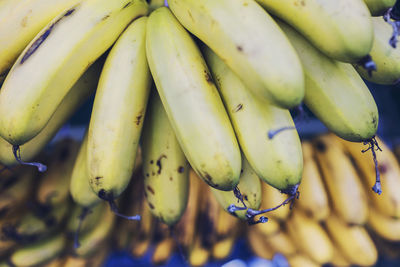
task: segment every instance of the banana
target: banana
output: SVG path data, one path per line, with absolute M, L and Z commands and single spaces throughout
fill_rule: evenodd
M 317 162 L 315 160 L 312 144 L 308 141 L 303 141 L 302 144 L 304 163 L 303 175 L 302 182 L 299 187 L 300 195 L 299 199 L 296 201 L 296 205 L 306 213 L 310 217 L 317 221 L 322 221 L 326 219 L 330 212 L 329 199 L 318 166 Z
M 298 53 L 302 62 L 304 68 L 306 80 L 304 103 L 320 121 L 324 123 L 326 127 L 340 137 L 348 141 L 359 142 L 370 140 L 375 135 L 378 125 L 378 112 L 376 104 L 373 97 L 365 84 L 351 64 L 343 63 L 329 58 L 315 48 L 303 37 L 288 25 L 277 19 L 278 24 L 286 34 Z M 344 0 L 349 3 L 355 1 Z M 360 43 L 354 42 L 358 47 Z M 361 31 L 358 26 L 356 31 Z M 350 24 L 346 20 L 345 25 Z M 321 38 L 318 34 L 314 35 Z
M 333 59 L 347 62 L 355 62 L 368 55 L 371 49 L 373 40 L 373 32 L 372 23 L 370 19 L 370 13 L 365 3 L 361 0 L 344 0 L 328 1 L 306 0 L 255 0 L 261 5 L 270 13 L 280 18 L 292 26 L 304 36 L 317 48 L 325 54 Z
M 196 233 L 195 237 L 194 238 L 190 249 L 188 255 L 188 261 L 190 265 L 195 267 L 200 266 L 204 266 L 207 262 L 210 256 L 210 250 L 202 245 L 202 238 L 200 233 Z
M 47 262 L 56 257 L 62 252 L 65 246 L 67 241 L 66 237 L 64 233 L 60 232 L 44 239 L 40 240 L 17 249 L 10 256 L 10 262 L 16 266 L 33 266 L 40 265 Z
M 288 131 L 282 132 L 272 138 L 268 138 L 270 133 L 279 129 L 286 128 L 294 128 L 294 123 L 288 110 L 282 109 L 269 104 L 262 101 L 250 92 L 234 72 L 209 48 L 205 47 L 203 53 L 209 66 L 215 81 L 233 125 L 237 138 L 243 153 L 254 170 L 261 179 L 272 186 L 282 191 L 289 193 L 296 193 L 293 188 L 297 187 L 301 180 L 301 174 L 303 166 L 301 146 L 298 134 L 295 129 Z
M 331 262 L 331 264 L 335 267 L 350 267 L 351 265 L 348 260 L 344 258 L 343 254 L 335 245 L 333 248 L 333 256 Z
M 340 145 L 332 135 L 322 135 L 314 140 L 316 158 L 321 169 L 322 176 L 323 178 L 332 203 L 332 207 L 336 212 L 346 223 L 355 224 L 363 224 L 366 222 L 368 214 L 368 200 L 367 195 L 355 169 L 350 160 L 341 148 Z
M 235 233 L 232 234 L 232 235 L 217 241 L 213 244 L 211 251 L 211 255 L 214 260 L 223 260 L 227 258 L 228 258 L 232 251 L 235 244 L 236 238 Z
M 48 169 L 42 176 L 36 192 L 36 199 L 39 204 L 46 205 L 52 207 L 66 201 L 69 196 L 69 187 L 72 170 L 75 161 L 79 150 L 79 142 L 69 138 L 67 138 L 58 142 L 55 146 Z
M 333 256 L 333 245 L 329 237 L 323 228 L 319 224 L 318 222 L 304 215 L 301 210 L 295 209 L 291 214 L 290 218 L 286 222 L 286 227 L 289 234 L 291 238 L 299 249 L 306 255 L 315 262 L 320 265 L 327 264 L 332 260 Z
M 375 246 L 369 235 L 363 226 L 354 225 L 350 226 L 346 222 L 342 221 L 339 217 L 332 213 L 331 213 L 330 217 L 325 221 L 326 227 L 334 243 L 340 250 L 345 258 L 353 265 L 367 266 L 371 266 L 375 264 L 377 260 L 378 254 Z
M 151 259 L 152 264 L 157 266 L 161 265 L 165 265 L 172 255 L 175 248 L 175 242 L 173 238 L 171 237 L 167 237 L 156 244 Z
M 239 181 L 241 163 L 240 152 L 233 129 L 204 60 L 194 41 L 166 7 L 162 7 L 151 13 L 147 27 L 146 49 L 148 62 L 158 91 L 172 127 L 188 161 L 203 180 L 211 186 L 218 189 L 228 191 L 233 189 Z
M 173 225 L 178 221 L 184 212 L 187 204 L 189 184 L 189 165 L 172 129 L 165 111 L 156 89 L 154 89 L 151 96 L 146 118 L 144 124 L 142 141 L 143 157 L 143 170 L 145 195 L 151 209 L 152 214 L 157 218 L 168 225 Z
M 384 14 L 385 12 L 386 11 L 395 4 L 396 0 L 364 0 L 365 3 L 370 11 L 371 15 L 374 16 L 380 16 Z M 374 60 L 375 62 L 375 58 L 373 58 Z M 386 41 L 389 39 L 389 36 L 388 39 Z
M 104 245 L 97 250 L 96 250 L 95 254 L 89 257 L 78 257 L 71 255 L 67 257 L 66 258 L 64 263 L 61 267 L 97 267 L 104 266 L 105 261 L 109 255 L 110 249 L 109 245 L 105 244 L 102 244 Z M 56 266 L 59 267 L 60 265 Z
M 253 93 L 273 104 L 285 108 L 292 108 L 300 104 L 304 95 L 304 77 L 300 61 L 295 51 L 274 21 L 254 0 L 209 0 L 199 2 L 195 0 L 169 0 L 169 7 L 177 18 L 189 31 L 195 35 L 214 51 L 236 74 Z
M 240 220 L 232 216 L 228 213 L 221 207 L 218 210 L 218 212 L 217 219 L 214 226 L 216 239 L 219 240 L 225 239 L 229 238 L 232 234 L 236 235 L 236 233 L 240 232 Z
M 284 194 L 279 191 L 275 188 L 265 183 L 262 183 L 261 188 L 262 186 L 262 200 L 261 207 L 264 209 L 274 208 L 282 203 L 287 199 L 287 195 Z M 286 205 L 274 210 L 267 213 L 266 212 L 266 216 L 273 218 L 277 220 L 284 221 L 288 216 L 290 212 L 290 205 Z
M 38 155 L 68 120 L 88 98 L 95 90 L 103 63 L 103 57 L 101 57 L 81 76 L 68 93 L 57 108 L 54 114 L 44 128 L 37 135 L 27 142 L 19 147 L 21 159 L 24 161 L 29 161 Z M 4 139 L 0 137 L 0 162 L 6 165 L 15 165 L 17 162 L 13 153 L 13 146 Z
M 42 28 L 50 21 L 60 13 L 70 8 L 79 2 L 81 0 L 38 0 L 16 1 L 4 1 L 6 6 L 0 6 L 0 9 L 8 12 L 5 14 L 1 11 L 0 12 L 4 17 L 0 15 L 2 19 L 0 25 L 0 78 L 6 74 L 22 51 Z
M 259 223 L 248 227 L 253 228 L 257 231 L 258 235 L 262 236 L 264 238 L 268 238 L 268 237 L 277 233 L 280 231 L 280 227 L 279 221 L 274 218 L 270 218 L 267 223 Z
M 237 186 L 243 198 L 243 200 L 247 208 L 250 208 L 256 210 L 260 207 L 262 196 L 262 186 L 260 180 L 257 175 L 251 167 L 246 158 L 242 154 L 242 170 L 238 186 Z M 225 210 L 229 212 L 229 207 L 233 204 L 242 207 L 243 203 L 239 202 L 237 197 L 233 191 L 224 191 L 213 188 L 211 188 L 212 193 L 219 203 L 221 207 Z M 238 210 L 231 213 L 233 215 L 243 220 L 246 220 L 246 210 Z
M 246 235 L 246 240 L 252 252 L 257 256 L 268 260 L 272 260 L 273 257 L 276 252 L 274 250 L 267 242 L 264 236 L 258 234 L 258 230 L 257 232 L 253 227 L 248 227 L 248 229 Z
M 82 214 L 82 209 L 86 208 L 79 205 L 74 205 L 69 216 L 65 229 L 69 234 L 75 234 L 79 227 L 79 234 L 85 233 L 91 229 L 93 229 L 95 226 L 103 216 L 106 208 L 107 208 L 106 203 L 99 203 L 99 204 L 92 206 L 89 212 L 83 219 L 81 218 Z
M 64 265 L 66 261 L 66 257 L 63 255 L 62 254 L 64 253 L 61 253 L 58 257 L 53 259 L 49 262 L 43 265 L 42 267 L 57 267 L 64 266 Z
M 382 214 L 380 211 L 375 208 L 371 207 L 368 217 L 368 227 L 372 229 L 378 235 L 386 240 L 393 241 L 400 241 L 400 219 L 387 216 L 386 214 Z
M 316 267 L 321 266 L 310 259 L 308 256 L 300 254 L 296 254 L 291 256 L 287 258 L 290 267 Z
M 400 79 L 400 67 L 398 63 L 400 59 L 400 52 L 396 49 L 391 46 L 388 41 L 391 38 L 393 29 L 392 29 L 391 25 L 386 22 L 380 17 L 372 17 L 373 26 L 374 30 L 374 40 L 372 48 L 370 54 L 374 61 L 376 65 L 376 69 L 370 76 L 368 73 L 363 67 L 357 64 L 353 64 L 355 68 L 362 78 L 371 82 L 378 84 L 386 84 L 384 85 L 396 84 Z
M 365 186 L 368 198 L 375 208 L 387 216 L 396 218 L 400 218 L 400 196 L 397 191 L 397 188 L 400 188 L 400 166 L 396 159 L 395 155 L 382 139 L 375 137 L 382 151 L 377 151 L 376 156 L 382 182 L 382 194 L 380 195 L 375 194 L 371 189 L 371 185 L 375 183 L 376 176 L 375 171 L 375 166 L 370 151 L 363 153 L 361 151 L 367 148 L 367 147 L 360 144 L 348 142 L 336 138 L 343 146 L 346 152 L 351 156 L 360 172 L 360 177 Z
M 265 238 L 265 242 L 267 243 L 267 247 L 272 249 L 274 252 L 283 254 L 286 257 L 296 254 L 297 250 L 298 250 L 289 236 L 282 228 L 281 230 L 271 235 L 267 238 Z
M 132 175 L 137 151 L 150 90 L 151 80 L 145 53 L 145 44 L 147 17 L 143 17 L 134 21 L 121 35 L 111 50 L 104 65 L 95 97 L 88 130 L 87 161 L 89 173 L 89 183 L 95 193 L 103 200 L 111 201 L 118 197 L 126 188 Z
M 71 8 L 61 13 L 42 29 L 20 55 L 16 62 L 8 74 L 0 92 L 0 135 L 14 146 L 22 145 L 35 136 L 43 129 L 65 96 L 73 85 L 88 67 L 102 54 L 110 47 L 131 20 L 138 16 L 146 15 L 148 11 L 147 3 L 143 0 L 119 0 L 115 1 L 101 0 L 88 0 L 79 2 Z

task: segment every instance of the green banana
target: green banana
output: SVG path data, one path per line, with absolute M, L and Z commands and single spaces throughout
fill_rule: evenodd
M 328 56 L 334 59 L 346 62 L 356 62 L 368 55 L 372 47 L 373 37 L 373 29 L 369 11 L 363 0 L 336 0 L 334 1 L 324 0 L 255 0 L 269 12 L 285 21 L 297 30 L 317 48 Z
M 364 0 L 365 3 L 370 11 L 371 15 L 374 16 L 380 16 L 384 14 L 385 12 L 386 11 L 395 4 L 396 0 Z M 376 60 L 373 57 L 374 61 Z
M 203 49 L 204 55 L 209 66 L 227 111 L 229 115 L 241 148 L 252 168 L 261 179 L 272 186 L 288 194 L 295 193 L 294 189 L 301 181 L 303 165 L 302 153 L 300 139 L 296 129 L 279 133 L 279 135 L 269 139 L 269 134 L 278 129 L 286 128 L 294 128 L 294 123 L 288 110 L 282 109 L 261 101 L 250 92 L 240 80 L 219 57 L 208 48 Z
M 400 50 L 394 48 L 389 44 L 388 40 L 391 38 L 393 29 L 392 29 L 391 25 L 386 22 L 380 17 L 373 17 L 372 19 L 374 30 L 374 42 L 370 54 L 376 65 L 376 71 L 373 71 L 370 76 L 367 71 L 361 66 L 356 64 L 354 66 L 357 71 L 361 76 L 363 78 L 371 82 L 379 84 L 394 84 L 399 82 L 400 78 L 400 66 L 399 62 L 400 58 Z
M 304 95 L 304 76 L 300 61 L 295 51 L 282 32 L 271 17 L 253 0 L 169 0 L 169 5 L 173 13 L 186 29 L 195 35 L 214 51 L 239 77 L 249 89 L 257 95 L 282 108 L 292 108 L 300 104 Z
M 303 37 L 292 28 L 281 21 L 277 21 L 290 40 L 295 47 L 302 61 L 306 76 L 306 90 L 304 99 L 304 103 L 313 112 L 315 116 L 325 124 L 327 128 L 343 139 L 355 142 L 360 142 L 369 140 L 375 135 L 378 125 L 378 111 L 374 99 L 369 90 L 351 64 L 340 62 L 329 58 L 315 48 Z
M 108 201 L 115 199 L 124 191 L 128 184 L 132 175 L 137 151 L 150 90 L 151 78 L 145 55 L 145 45 L 147 17 L 143 17 L 134 21 L 121 35 L 111 50 L 107 58 L 102 71 L 95 97 L 88 131 L 87 160 L 89 175 L 89 183 L 95 193 L 102 199 Z
M 158 91 L 172 127 L 183 151 L 190 164 L 203 180 L 211 186 L 223 190 L 232 190 L 239 182 L 241 160 L 240 152 L 234 132 L 219 95 L 205 62 L 198 48 L 193 40 L 172 14 L 168 8 L 162 7 L 150 13 L 147 29 L 146 50 L 148 62 Z
M 4 6 L 0 3 L 0 16 L 1 20 L 0 27 L 0 78 L 5 75 L 11 67 L 19 55 L 28 44 L 43 27 L 56 16 L 63 11 L 71 7 L 81 0 L 46 0 L 4 1 Z
M 22 145 L 38 134 L 42 130 L 72 86 L 90 65 L 113 44 L 123 30 L 135 17 L 148 14 L 148 4 L 143 0 L 87 0 L 82 1 L 53 19 L 46 27 L 41 30 L 21 54 L 8 74 L 0 92 L 0 135 L 14 146 Z
M 142 140 L 143 162 L 144 189 L 146 193 L 145 195 L 150 207 L 152 214 L 164 223 L 168 225 L 173 225 L 180 219 L 185 209 L 187 204 L 189 185 L 189 165 L 183 153 L 172 129 L 159 96 L 155 88 L 150 99 L 147 118 L 145 120 Z

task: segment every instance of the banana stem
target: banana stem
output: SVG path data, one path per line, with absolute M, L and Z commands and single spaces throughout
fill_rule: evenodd
M 74 236 L 74 248 L 76 249 L 80 247 L 79 238 L 79 233 L 84 220 L 88 214 L 92 213 L 92 211 L 91 209 L 87 207 L 83 207 L 82 210 L 81 214 L 78 216 L 79 222 L 79 223 Z
M 129 220 L 141 220 L 141 216 L 140 215 L 128 216 L 122 214 L 118 212 L 118 207 L 117 207 L 115 202 L 114 199 L 110 199 L 108 200 L 107 200 L 110 206 L 111 211 L 116 215 L 122 218 Z
M 268 131 L 268 138 L 271 139 L 273 138 L 278 134 L 283 131 L 288 130 L 293 130 L 297 129 L 293 126 L 285 126 L 287 127 L 278 128 L 280 129 L 272 130 Z
M 379 167 L 376 155 L 376 151 L 382 151 L 382 149 L 380 148 L 378 143 L 375 137 L 372 138 L 372 139 L 366 142 L 364 142 L 364 145 L 369 145 L 368 149 L 362 150 L 362 153 L 364 153 L 371 149 L 373 157 L 375 167 L 376 179 L 374 186 L 372 188 L 373 191 L 379 195 L 382 193 L 381 184 Z
M 369 77 L 372 77 L 372 71 L 376 71 L 377 69 L 376 65 L 371 56 L 368 53 L 368 55 L 364 57 L 357 62 L 357 64 L 362 66 L 368 73 Z
M 41 163 L 37 162 L 26 162 L 22 161 L 20 154 L 20 147 L 17 145 L 13 145 L 12 149 L 13 151 L 14 156 L 17 162 L 23 165 L 28 165 L 37 167 L 38 171 L 40 172 L 44 172 L 47 170 L 47 166 Z
M 389 40 L 389 44 L 394 48 L 396 48 L 397 44 L 397 37 L 399 36 L 400 28 L 400 0 L 397 0 L 394 6 L 393 7 L 388 9 L 383 16 L 383 19 L 392 26 L 393 30 L 392 36 Z

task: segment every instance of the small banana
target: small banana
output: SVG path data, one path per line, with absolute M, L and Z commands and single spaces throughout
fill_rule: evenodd
M 154 89 L 150 98 L 147 114 L 144 125 L 142 141 L 143 157 L 143 165 L 144 187 L 145 195 L 150 207 L 152 214 L 161 221 L 169 225 L 175 224 L 180 218 L 184 212 L 187 204 L 189 184 L 189 165 L 172 129 L 161 101 L 156 90 Z
M 340 145 L 332 135 L 324 135 L 314 139 L 315 152 L 318 163 L 321 169 L 322 176 L 325 183 L 334 211 L 346 222 L 352 224 L 363 224 L 366 222 L 368 214 L 368 200 L 367 195 L 355 169 L 350 160 L 341 148 Z
M 321 266 L 321 265 L 315 262 L 306 255 L 300 254 L 296 254 L 287 258 L 288 262 L 290 267 L 316 267 Z
M 300 61 L 295 51 L 282 32 L 268 13 L 263 10 L 254 0 L 204 0 L 200 2 L 196 0 L 169 0 L 169 6 L 181 24 L 213 50 L 236 74 L 252 92 L 273 104 L 285 108 L 292 108 L 300 104 L 304 95 L 304 76 Z
M 296 254 L 296 253 L 298 249 L 293 242 L 287 232 L 282 229 L 281 230 L 265 238 L 265 242 L 267 243 L 267 247 L 272 249 L 275 253 L 280 253 L 284 255 L 286 257 Z
M 393 241 L 400 241 L 400 218 L 394 218 L 382 213 L 375 208 L 371 207 L 369 212 L 367 225 L 378 235 L 386 240 Z
M 41 30 L 21 54 L 8 74 L 0 92 L 0 135 L 14 146 L 22 145 L 38 134 L 42 130 L 73 85 L 89 66 L 111 46 L 125 28 L 135 17 L 148 14 L 148 4 L 143 0 L 118 0 L 114 1 L 102 0 L 86 0 L 78 3 L 56 17 Z
M 217 241 L 213 244 L 211 251 L 211 255 L 214 260 L 223 260 L 227 258 L 228 258 L 232 251 L 234 246 L 237 239 L 236 238 L 235 233 L 232 234 L 232 235 Z
M 355 62 L 366 56 L 371 50 L 373 39 L 373 34 L 372 23 L 370 19 L 370 13 L 364 2 L 360 0 L 343 0 L 329 1 L 307 0 L 255 0 L 261 5 L 270 13 L 280 18 L 292 26 L 310 41 L 314 46 L 325 54 L 334 59 L 346 62 Z
M 175 249 L 175 242 L 173 238 L 171 237 L 167 237 L 162 240 L 155 245 L 154 251 L 152 256 L 151 259 L 152 264 L 157 266 L 161 265 L 165 265 L 172 255 Z
M 364 0 L 365 3 L 370 11 L 371 15 L 374 16 L 380 16 L 384 14 L 385 12 L 386 11 L 395 4 L 396 0 Z M 385 41 L 387 42 L 389 38 Z M 375 58 L 373 58 L 374 60 L 375 62 Z
M 301 196 L 299 198 L 296 202 L 296 205 L 301 209 L 309 216 L 318 221 L 322 221 L 327 218 L 330 212 L 330 208 L 328 194 L 324 185 L 319 168 L 314 155 L 312 144 L 308 141 L 303 141 L 302 146 L 304 161 L 304 165 L 302 182 L 299 187 L 299 191 L 301 192 Z
M 238 184 L 239 180 L 241 163 L 240 152 L 233 129 L 220 97 L 204 60 L 197 46 L 189 34 L 177 20 L 167 7 L 161 7 L 150 14 L 147 26 L 146 51 L 151 72 L 164 107 L 168 116 L 169 120 L 183 151 L 190 164 L 204 181 L 214 188 L 227 191 L 231 190 Z
M 301 180 L 301 175 L 303 166 L 301 146 L 299 137 L 294 125 L 292 118 L 288 110 L 282 109 L 269 104 L 262 101 L 250 92 L 235 73 L 208 47 L 204 47 L 203 53 L 209 66 L 215 81 L 233 125 L 238 141 L 243 152 L 251 166 L 261 179 L 272 186 L 280 190 L 289 194 L 294 194 L 298 185 Z M 288 131 L 282 132 L 271 138 L 270 134 L 282 128 L 294 128 Z
M 305 73 L 306 81 L 304 103 L 320 121 L 324 123 L 326 127 L 340 137 L 346 140 L 356 142 L 369 141 L 376 133 L 378 125 L 378 111 L 375 101 L 368 88 L 351 64 L 340 62 L 329 58 L 319 51 L 301 35 L 288 25 L 277 19 L 278 24 L 286 34 L 298 53 L 302 62 Z M 338 2 L 353 2 L 362 0 L 346 0 Z M 347 20 L 345 23 L 346 27 L 350 24 Z M 358 47 L 360 43 L 354 42 Z M 356 31 L 361 31 L 358 26 Z M 314 1 L 308 1 L 302 0 L 306 2 L 316 2 Z M 319 25 L 319 23 L 314 23 L 314 25 Z M 320 37 L 317 33 L 316 36 Z
M 258 235 L 262 236 L 264 238 L 268 238 L 268 237 L 277 233 L 280 231 L 281 227 L 279 223 L 279 221 L 274 218 L 270 218 L 268 221 L 268 223 L 259 223 L 248 227 L 253 228 L 257 231 Z
M 336 267 L 350 267 L 351 265 L 349 261 L 343 256 L 343 254 L 338 247 L 334 246 L 333 256 L 331 262 L 332 265 Z
M 188 253 L 188 261 L 190 265 L 195 267 L 199 266 L 203 266 L 207 263 L 211 253 L 210 252 L 209 248 L 204 247 L 202 243 L 202 237 L 200 233 L 196 233 L 192 242 L 190 249 Z
M 94 101 L 88 131 L 87 160 L 89 175 L 89 183 L 95 193 L 102 199 L 106 201 L 112 201 L 120 196 L 127 186 L 132 175 L 137 152 L 150 90 L 151 78 L 146 59 L 145 46 L 147 17 L 141 17 L 128 26 L 118 39 L 108 55 L 101 74 Z
M 248 227 L 248 229 L 246 233 L 246 240 L 252 252 L 257 256 L 268 260 L 272 260 L 273 257 L 276 252 L 267 242 L 264 236 L 258 234 L 258 230 L 257 232 L 253 227 Z

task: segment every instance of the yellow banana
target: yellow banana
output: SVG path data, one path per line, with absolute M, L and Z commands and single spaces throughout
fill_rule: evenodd
M 210 256 L 210 250 L 206 247 L 203 246 L 202 241 L 202 237 L 200 233 L 196 233 L 192 242 L 192 244 L 188 254 L 188 261 L 190 265 L 195 267 L 204 265 L 207 263 Z
M 44 239 L 35 242 L 19 248 L 13 252 L 10 256 L 10 262 L 16 266 L 33 266 L 40 265 L 47 262 L 56 257 L 62 252 L 65 246 L 67 241 L 64 233 L 60 232 Z
M 42 176 L 36 192 L 36 200 L 43 205 L 54 206 L 66 201 L 69 196 L 69 187 L 72 169 L 78 153 L 79 147 L 79 143 L 73 139 L 67 138 L 58 142 L 53 149 L 54 149 L 48 169 Z
M 96 250 L 95 254 L 94 254 L 89 257 L 77 257 L 73 255 L 66 257 L 65 261 L 62 267 L 99 267 L 104 265 L 106 259 L 109 255 L 110 250 L 109 245 L 105 244 L 102 244 L 104 245 Z M 56 266 L 53 267 L 60 267 L 60 265 Z
M 242 170 L 238 186 L 237 186 L 243 198 L 243 200 L 247 208 L 250 208 L 256 210 L 260 207 L 262 197 L 261 182 L 257 175 L 251 167 L 246 158 L 242 154 Z M 233 191 L 224 191 L 213 188 L 210 188 L 213 194 L 223 209 L 229 212 L 233 215 L 243 220 L 247 220 L 246 215 L 247 210 L 237 210 L 231 213 L 230 208 L 231 204 L 242 208 L 243 203 L 239 202 L 238 198 Z
M 222 207 L 219 207 L 218 212 L 217 220 L 216 221 L 214 227 L 216 238 L 218 240 L 225 239 L 229 238 L 232 234 L 233 233 L 235 234 L 240 232 L 240 225 L 241 221 L 227 213 Z
M 22 145 L 35 136 L 43 129 L 65 96 L 73 85 L 88 67 L 111 46 L 130 21 L 136 17 L 147 14 L 148 8 L 147 3 L 143 0 L 119 0 L 115 1 L 101 0 L 89 0 L 80 2 L 56 17 L 41 30 L 21 54 L 8 74 L 0 92 L 0 135 L 14 146 Z
M 277 233 L 280 231 L 280 226 L 279 221 L 274 218 L 270 218 L 267 223 L 260 223 L 253 225 L 249 226 L 249 228 L 253 228 L 259 233 L 257 234 L 261 236 L 264 238 L 268 238 L 268 237 Z
M 200 2 L 195 0 L 169 0 L 169 5 L 173 13 L 186 29 L 195 35 L 214 51 L 236 74 L 252 92 L 274 104 L 283 108 L 291 108 L 300 104 L 304 95 L 304 77 L 300 61 L 293 48 L 272 18 L 253 0 L 209 0 Z
M 392 29 L 391 25 L 383 20 L 382 17 L 373 17 L 372 19 L 374 30 L 374 40 L 372 48 L 370 54 L 376 65 L 376 71 L 373 71 L 370 76 L 367 71 L 361 66 L 356 64 L 354 66 L 357 71 L 364 79 L 377 84 L 385 84 L 389 85 L 399 82 L 400 76 L 400 67 L 398 63 L 400 59 L 400 54 L 399 50 L 394 48 L 390 45 L 388 40 L 391 38 L 393 29 Z
M 63 266 L 64 267 L 64 265 L 66 261 L 66 257 L 62 255 L 62 252 L 58 257 L 53 259 L 49 262 L 45 263 L 47 264 L 42 265 L 42 267 L 59 267 Z
M 344 257 L 342 252 L 335 246 L 332 248 L 334 249 L 333 254 L 332 261 L 331 259 L 331 264 L 335 267 L 349 267 L 351 266 L 350 262 L 346 259 Z
M 151 13 L 147 27 L 146 49 L 148 62 L 158 91 L 172 127 L 184 153 L 193 168 L 206 183 L 215 188 L 228 191 L 233 189 L 239 181 L 241 161 L 240 152 L 233 129 L 202 55 L 191 37 L 166 7 L 162 7 Z
M 223 260 L 227 258 L 228 258 L 231 253 L 237 239 L 236 238 L 235 233 L 232 233 L 232 235 L 217 241 L 214 243 L 211 249 L 211 255 L 213 259 L 218 260 Z
M 385 214 L 383 214 L 375 208 L 371 207 L 370 210 L 367 223 L 370 228 L 378 235 L 386 240 L 393 241 L 400 241 L 400 218 L 396 218 L 390 217 Z
M 306 80 L 304 103 L 313 113 L 320 120 L 325 124 L 327 128 L 342 138 L 349 141 L 358 142 L 370 140 L 375 135 L 378 125 L 378 112 L 376 104 L 373 97 L 365 84 L 351 64 L 340 62 L 327 57 L 310 44 L 307 40 L 288 25 L 281 21 L 276 20 L 286 34 L 298 53 L 302 62 L 304 68 Z M 349 3 L 355 1 L 344 0 Z M 354 42 L 358 47 L 360 43 Z M 356 31 L 361 31 L 358 26 Z M 346 20 L 345 25 L 350 24 Z M 315 23 L 312 25 L 318 25 L 321 23 Z M 321 38 L 318 34 L 314 35 Z
M 154 251 L 152 257 L 151 256 L 151 261 L 153 265 L 165 265 L 172 255 L 175 248 L 175 242 L 173 238 L 171 237 L 167 237 L 162 240 L 155 245 Z
M 373 34 L 372 23 L 370 19 L 370 13 L 366 5 L 360 0 L 344 0 L 328 1 L 306 0 L 255 0 L 261 5 L 270 13 L 282 19 L 293 27 L 303 35 L 317 48 L 330 57 L 334 59 L 346 62 L 355 62 L 368 55 L 371 49 L 373 40 Z
M 249 245 L 252 252 L 257 256 L 265 259 L 272 260 L 273 257 L 276 252 L 275 251 L 267 242 L 264 236 L 258 234 L 258 232 L 252 227 L 248 227 L 247 233 L 246 234 L 246 238 L 247 242 Z
M 287 258 L 288 262 L 290 267 L 316 267 L 321 266 L 321 265 L 315 262 L 308 257 L 308 256 L 300 254 L 296 254 Z
M 370 151 L 362 153 L 367 147 L 361 144 L 346 142 L 337 138 L 344 147 L 346 152 L 350 154 L 360 172 L 361 179 L 365 186 L 368 198 L 376 209 L 390 217 L 400 218 L 400 197 L 397 188 L 400 188 L 400 166 L 394 154 L 381 138 L 375 137 L 382 151 L 377 151 L 376 154 L 380 175 L 382 182 L 382 195 L 377 195 L 373 190 L 372 192 L 371 187 L 375 182 L 376 177 L 375 170 L 375 166 Z
M 282 203 L 286 200 L 288 196 L 287 195 L 280 192 L 280 191 L 273 187 L 265 183 L 262 183 L 261 188 L 262 186 L 262 200 L 261 207 L 264 209 L 274 208 Z M 269 217 L 279 220 L 284 221 L 288 216 L 290 212 L 290 205 L 285 205 L 273 211 L 266 213 L 266 216 Z
M 153 215 L 163 222 L 169 225 L 175 224 L 180 218 L 184 212 L 187 204 L 189 184 L 189 165 L 183 153 L 172 129 L 165 111 L 157 92 L 154 87 L 150 100 L 147 116 L 144 123 L 142 142 L 143 156 L 143 166 L 144 186 L 145 194 Z
M 294 124 L 291 116 L 288 110 L 282 109 L 269 104 L 259 99 L 249 91 L 239 78 L 211 49 L 206 47 L 203 51 L 227 111 L 229 115 L 241 148 L 248 161 L 254 170 L 261 179 L 272 186 L 280 190 L 289 194 L 294 194 L 299 183 L 300 183 L 303 164 L 300 140 L 297 131 L 293 129 L 289 131 L 282 132 L 272 138 L 268 136 L 275 131 L 284 128 L 294 128 Z
M 296 201 L 296 205 L 301 209 L 309 216 L 318 221 L 322 221 L 328 217 L 330 210 L 328 194 L 325 188 L 314 154 L 312 144 L 308 141 L 303 141 L 302 146 L 304 162 L 304 166 L 303 175 L 302 181 L 299 187 L 300 195 L 299 199 Z
M 386 11 L 395 4 L 396 0 L 364 0 L 365 3 L 370 11 L 371 15 L 374 16 L 380 16 L 384 14 L 385 12 Z M 389 41 L 390 35 L 386 41 L 387 43 L 388 39 Z M 373 56 L 373 58 L 375 62 L 375 58 Z
M 286 222 L 286 227 L 290 236 L 296 245 L 303 253 L 309 257 L 318 264 L 321 265 L 329 263 L 333 257 L 333 245 L 329 237 L 325 231 L 318 222 L 310 218 L 303 214 L 301 210 L 295 209 L 291 214 L 290 218 Z
M 40 153 L 56 134 L 59 130 L 95 90 L 103 63 L 103 57 L 102 57 L 94 63 L 79 79 L 64 98 L 47 124 L 35 137 L 19 147 L 20 151 L 21 160 L 26 161 L 30 161 Z M 0 137 L 0 162 L 6 165 L 15 165 L 17 162 L 13 153 L 13 146 L 4 139 Z
M 265 242 L 267 243 L 267 247 L 270 247 L 274 252 L 283 254 L 286 257 L 293 255 L 297 252 L 297 248 L 287 233 L 281 229 L 281 230 L 271 235 L 267 238 L 265 238 Z
M 81 0 L 55 0 L 28 0 L 26 1 L 7 1 L 10 3 L 5 6 L 1 6 L 0 9 L 5 9 L 9 12 L 3 16 L 0 15 L 2 19 L 0 25 L 0 78 L 6 74 L 22 51 L 42 28 L 50 21 L 60 13 L 73 6 Z M 3 0 L 2 2 L 8 2 Z
M 355 169 L 350 160 L 341 148 L 340 145 L 332 135 L 324 135 L 315 139 L 314 141 L 316 157 L 320 166 L 323 178 L 332 203 L 333 208 L 340 217 L 346 222 L 352 224 L 363 224 L 366 222 L 368 214 L 368 203 L 367 195 Z
M 89 175 L 89 183 L 95 193 L 103 200 L 112 201 L 119 196 L 126 188 L 132 175 L 135 164 L 136 154 L 142 129 L 150 88 L 151 79 L 145 55 L 145 44 L 147 17 L 143 17 L 134 21 L 121 35 L 111 50 L 107 58 L 102 71 L 95 97 L 88 131 L 87 160 Z
M 333 213 L 331 213 L 330 217 L 325 221 L 326 227 L 330 236 L 334 242 L 335 246 L 337 246 L 343 254 L 344 257 L 353 265 L 367 266 L 371 266 L 375 264 L 377 260 L 378 254 L 375 246 L 368 233 L 363 226 L 354 225 L 350 226 Z

